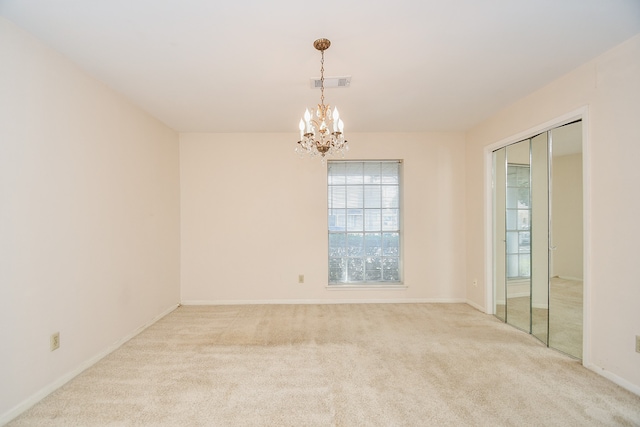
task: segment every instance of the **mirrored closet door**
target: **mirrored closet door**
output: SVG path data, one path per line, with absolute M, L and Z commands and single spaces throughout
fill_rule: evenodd
M 542 133 L 494 151 L 493 160 L 494 312 L 498 318 L 535 336 L 549 346 L 582 359 L 582 135 L 581 121 L 577 121 Z

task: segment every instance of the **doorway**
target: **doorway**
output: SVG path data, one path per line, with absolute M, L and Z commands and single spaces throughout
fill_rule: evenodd
M 493 312 L 501 320 L 533 335 L 547 345 L 582 360 L 583 314 L 583 251 L 582 120 L 577 120 L 497 149 L 492 153 L 493 223 Z

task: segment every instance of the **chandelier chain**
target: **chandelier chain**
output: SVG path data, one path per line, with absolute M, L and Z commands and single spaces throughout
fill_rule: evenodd
M 324 105 L 324 50 L 322 50 L 321 53 L 321 105 L 325 106 Z

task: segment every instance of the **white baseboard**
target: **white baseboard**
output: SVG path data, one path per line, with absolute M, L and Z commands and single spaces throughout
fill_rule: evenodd
M 537 308 L 548 309 L 548 304 L 542 303 L 533 303 L 533 308 Z M 505 301 L 503 300 L 497 300 L 496 303 L 496 305 L 505 305 Z M 529 296 L 527 295 L 519 295 L 522 296 Z
M 569 276 L 553 276 L 564 280 L 578 281 L 582 282 L 583 280 L 584 279 L 580 278 Z
M 528 290 L 524 290 L 526 291 L 518 292 L 509 292 L 508 297 L 510 298 L 529 297 L 530 295 L 530 291 Z
M 308 304 L 369 304 L 392 303 L 466 303 L 467 301 L 462 298 L 441 298 L 411 299 L 405 298 L 393 299 L 387 298 L 385 299 L 315 299 L 311 300 L 307 299 L 300 300 L 296 299 L 260 300 L 190 300 L 182 301 L 181 304 L 186 306 L 201 305 L 262 305 L 277 304 L 281 305 Z
M 635 394 L 640 396 L 640 386 L 632 383 L 596 365 L 592 364 L 587 365 L 583 365 L 588 369 L 606 378 L 614 383 Z
M 484 306 L 482 306 L 472 301 L 468 300 L 466 300 L 465 303 L 476 309 L 481 312 L 487 314 L 487 312 Z
M 5 413 L 0 416 L 0 426 L 5 425 L 48 395 L 65 384 L 90 367 L 114 351 L 128 341 L 162 318 L 176 309 L 180 305 L 176 304 L 171 306 L 150 321 L 139 327 L 132 332 L 86 361 L 82 363 L 74 369 L 46 386 Z

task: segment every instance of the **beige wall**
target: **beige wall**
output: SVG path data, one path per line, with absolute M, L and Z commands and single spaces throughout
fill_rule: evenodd
M 4 19 L 0 19 L 0 305 L 0 424 L 12 417 L 117 343 L 179 302 L 179 202 L 178 135 L 146 114 Z M 52 353 L 49 349 L 49 336 L 56 331 L 60 332 L 61 347 Z
M 520 136 L 525 132 L 587 106 L 585 168 L 587 178 L 585 182 L 587 215 L 585 245 L 590 252 L 585 257 L 587 311 L 585 345 L 585 363 L 640 394 L 640 355 L 634 351 L 635 335 L 640 335 L 640 317 L 638 307 L 640 292 L 637 269 L 638 243 L 640 239 L 640 224 L 637 219 L 640 211 L 640 198 L 636 197 L 640 173 L 637 162 L 640 157 L 640 65 L 640 34 L 518 102 L 470 131 L 467 136 L 466 164 L 467 224 L 467 276 L 485 278 L 485 213 L 485 147 Z M 490 290 L 483 280 L 478 287 L 467 285 L 467 298 L 480 306 L 486 306 L 485 289 Z
M 182 302 L 304 301 L 313 302 L 352 300 L 364 301 L 393 300 L 465 301 L 465 200 L 464 135 L 460 133 L 397 134 L 349 134 L 351 159 L 402 159 L 404 200 L 403 235 L 404 282 L 408 289 L 400 291 L 345 291 L 327 290 L 327 212 L 326 167 L 317 159 L 300 158 L 293 152 L 297 134 L 180 134 L 182 253 Z M 298 274 L 305 274 L 305 284 L 297 284 Z
M 326 171 L 318 160 L 298 159 L 292 151 L 297 134 L 182 134 L 175 133 L 0 17 L 0 281 L 0 424 L 133 332 L 179 302 L 322 301 L 467 301 L 476 307 L 485 307 L 485 201 L 485 147 L 588 105 L 586 166 L 589 243 L 585 267 L 590 283 L 587 353 L 590 363 L 640 391 L 640 372 L 632 338 L 640 333 L 637 305 L 640 295 L 635 268 L 640 230 L 637 191 L 640 130 L 640 35 L 505 110 L 466 134 L 452 133 L 350 134 L 350 159 L 393 158 L 404 159 L 404 291 L 332 291 L 326 289 Z M 48 339 L 53 331 L 61 331 L 61 349 L 50 353 Z M 297 284 L 298 274 L 305 274 L 306 284 Z

